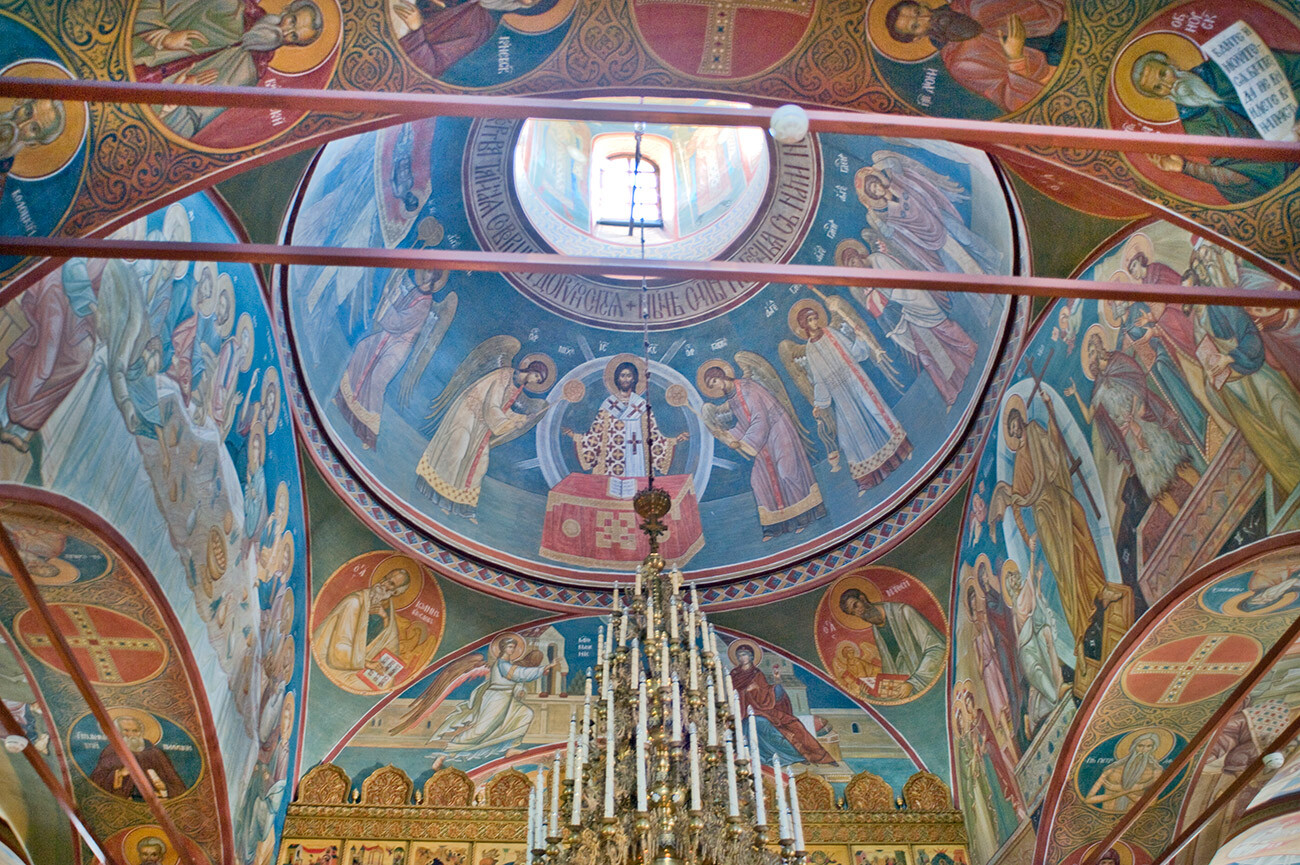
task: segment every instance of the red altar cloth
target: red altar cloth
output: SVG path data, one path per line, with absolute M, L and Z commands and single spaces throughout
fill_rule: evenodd
M 617 498 L 609 494 L 610 478 L 606 476 L 572 473 L 550 490 L 547 501 L 540 555 L 551 560 L 588 567 L 609 568 L 640 564 L 648 553 L 648 540 L 639 528 L 639 519 L 634 512 L 631 498 Z M 669 530 L 660 538 L 660 552 L 670 565 L 684 566 L 705 544 L 691 475 L 671 475 L 655 478 L 656 486 L 666 490 L 672 498 L 672 507 L 665 520 Z M 646 478 L 636 479 L 636 490 L 646 489 Z

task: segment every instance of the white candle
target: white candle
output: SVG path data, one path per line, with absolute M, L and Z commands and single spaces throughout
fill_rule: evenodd
M 699 688 L 699 660 L 697 648 L 693 640 L 689 646 L 689 680 L 688 680 L 690 692 L 697 692 Z
M 646 639 L 648 643 L 655 641 L 656 631 L 656 622 L 654 602 L 654 595 L 651 593 L 647 595 L 646 610 Z
M 627 636 L 629 617 L 628 609 L 623 609 L 621 614 L 619 626 L 619 648 L 626 648 L 627 642 Z
M 791 834 L 788 815 L 785 800 L 784 780 L 778 754 L 773 754 L 773 766 L 775 778 L 776 804 L 778 815 L 778 828 L 779 838 L 783 840 L 791 839 Z
M 737 703 L 737 707 L 733 717 L 733 722 L 735 739 L 737 747 L 738 758 L 744 763 L 749 763 L 749 757 L 744 730 L 744 722 Z
M 701 794 L 701 771 L 698 732 L 696 726 L 693 722 L 690 726 L 690 780 L 691 810 L 697 812 L 702 811 Z
M 545 788 L 545 769 L 539 765 L 537 773 L 535 790 L 536 804 L 536 833 L 534 841 L 537 850 L 545 847 L 544 838 L 545 830 L 544 826 Z
M 603 816 L 607 819 L 614 817 L 614 753 L 615 749 L 614 732 L 614 699 L 612 690 L 606 690 L 606 718 L 605 769 L 604 810 Z
M 672 729 L 672 741 L 679 744 L 682 739 L 682 725 L 680 691 L 680 684 L 679 679 L 675 673 L 672 678 L 671 687 Z
M 573 789 L 571 820 L 571 825 L 579 825 L 581 821 L 582 800 L 583 792 L 582 787 L 584 774 L 580 769 L 573 777 L 574 784 Z M 585 754 L 584 749 L 580 747 L 579 752 L 579 766 L 585 764 Z
M 666 639 L 660 641 L 660 655 L 659 674 L 661 687 L 667 687 L 671 668 L 669 654 L 668 641 Z
M 716 704 L 714 697 L 714 685 L 711 679 L 707 685 L 706 697 L 708 726 L 707 741 L 708 746 L 713 747 L 717 747 Z
M 696 610 L 692 607 L 688 607 L 686 616 L 687 622 L 687 641 L 693 651 L 696 641 Z
M 635 575 L 635 584 L 634 586 L 636 595 L 640 596 L 642 593 L 643 582 L 642 581 L 642 570 L 638 568 Z
M 755 815 L 755 824 L 761 826 L 766 824 L 766 807 L 762 779 L 762 766 L 758 741 L 756 719 L 751 706 L 748 715 L 749 739 L 749 750 L 751 773 L 753 777 L 756 806 Z
M 647 791 L 646 758 L 646 745 L 648 737 L 648 709 L 646 687 L 644 679 L 640 684 L 638 691 L 638 717 L 635 752 L 636 768 L 636 780 L 637 812 L 644 812 L 648 810 Z
M 698 610 L 700 606 L 698 588 L 694 583 L 691 586 L 692 603 L 693 609 Z
M 612 692 L 613 684 L 610 672 L 610 664 L 611 658 L 608 654 L 603 657 L 601 662 L 602 686 L 602 694 Z
M 535 789 L 530 788 L 529 795 L 528 810 L 527 833 L 527 840 L 528 856 L 531 861 L 532 855 L 532 851 L 536 846 L 536 794 Z
M 792 770 L 789 774 L 789 798 L 795 845 L 795 850 L 801 852 L 806 850 L 796 782 Z
M 566 744 L 565 756 L 567 777 L 571 779 L 574 777 L 575 766 L 576 726 L 576 713 L 571 709 L 568 737 Z
M 637 687 L 640 679 L 641 666 L 640 657 L 640 646 L 639 639 L 634 638 L 632 642 L 632 648 L 630 658 L 630 685 L 633 689 Z
M 674 596 L 679 592 L 683 579 L 683 575 L 680 569 L 675 566 L 670 573 L 670 579 Z
M 596 658 L 603 658 L 605 654 L 605 627 L 602 625 L 598 627 L 596 651 Z
M 738 792 L 737 785 L 736 768 L 734 760 L 734 752 L 730 729 L 724 733 L 724 756 L 727 774 L 728 792 L 728 809 L 729 817 L 739 817 Z
M 621 603 L 619 583 L 615 582 L 613 589 L 613 609 L 614 613 L 620 612 L 622 608 Z
M 590 671 L 589 670 L 586 682 L 586 693 L 584 699 L 583 717 L 579 745 L 579 761 L 582 765 L 586 764 L 588 757 L 588 749 L 590 733 L 592 686 Z
M 561 754 L 557 751 L 554 756 L 551 774 L 551 797 L 549 821 L 549 832 L 548 837 L 559 837 L 559 813 L 561 778 Z
M 675 595 L 669 602 L 670 612 L 670 639 L 674 642 L 679 641 L 679 624 L 678 601 Z

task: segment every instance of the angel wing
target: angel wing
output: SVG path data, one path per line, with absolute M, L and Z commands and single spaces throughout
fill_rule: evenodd
M 811 406 L 814 402 L 814 388 L 807 368 L 806 345 L 789 340 L 783 340 L 778 347 L 778 352 L 785 368 Z M 817 418 L 817 434 L 830 455 L 838 453 L 837 434 L 837 426 L 833 413 L 825 412 L 822 416 Z
M 469 680 L 486 676 L 490 670 L 487 661 L 481 654 L 473 653 L 451 662 L 438 673 L 425 691 L 411 706 L 406 713 L 389 731 L 389 735 L 396 736 L 417 725 L 429 715 L 460 685 Z
M 892 150 L 883 149 L 872 152 L 873 166 L 884 172 L 892 183 L 906 186 L 911 184 L 913 178 L 919 177 L 936 187 L 953 202 L 963 201 L 969 198 L 967 191 L 960 183 L 945 175 L 939 173 L 915 159 Z
M 705 402 L 702 407 L 700 415 L 706 426 L 716 435 L 720 435 L 728 430 L 734 425 L 735 419 L 731 411 L 723 404 Z
M 745 377 L 752 379 L 761 385 L 779 401 L 794 425 L 806 450 L 811 456 L 813 444 L 810 432 L 804 427 L 797 414 L 786 389 L 775 368 L 762 356 L 754 352 L 741 350 L 734 355 L 737 366 L 741 369 Z
M 859 338 L 866 342 L 871 349 L 873 361 L 877 367 L 896 389 L 903 391 L 902 382 L 897 378 L 898 373 L 884 348 L 880 345 L 867 325 L 848 300 L 838 295 L 823 296 L 831 316 L 830 325 L 832 329 L 841 330 L 840 325 L 846 322 L 850 325 Z
M 399 385 L 398 397 L 401 404 L 406 405 L 412 395 L 419 380 L 452 323 L 458 304 L 458 295 L 452 291 L 442 301 L 432 303 L 416 341 L 420 351 L 409 362 Z
M 442 391 L 432 402 L 423 431 L 429 434 L 436 427 L 442 415 L 456 398 L 469 386 L 483 376 L 508 364 L 519 351 L 522 345 L 517 338 L 507 335 L 498 335 L 485 339 L 465 356 Z
M 512 409 L 524 414 L 527 418 L 525 422 L 512 430 L 500 436 L 493 435 L 488 443 L 490 448 L 512 441 L 529 431 L 537 424 L 551 405 L 546 399 L 527 396 L 521 393 L 514 401 Z
M 799 390 L 812 406 L 814 399 L 814 389 L 807 369 L 806 352 L 806 345 L 789 339 L 781 341 L 778 347 L 778 353 L 784 367 L 795 383 Z

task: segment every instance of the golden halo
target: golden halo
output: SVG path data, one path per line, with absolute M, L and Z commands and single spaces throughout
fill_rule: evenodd
M 276 397 L 276 410 L 264 419 L 267 426 L 268 435 L 274 434 L 278 426 L 280 413 L 281 391 L 279 373 L 276 367 L 272 366 L 267 368 L 263 381 L 260 394 L 261 405 L 265 407 L 270 400 L 270 394 L 274 393 Z
M 880 53 L 893 60 L 905 63 L 915 63 L 926 59 L 934 54 L 938 50 L 928 37 L 908 42 L 901 42 L 890 33 L 885 26 L 885 19 L 891 9 L 904 0 L 872 0 L 867 11 L 868 42 Z M 946 0 L 919 0 L 922 4 L 933 9 L 946 4 Z
M 242 357 L 239 368 L 241 372 L 246 372 L 250 369 L 254 354 L 253 349 L 255 337 L 251 316 L 246 312 L 240 314 L 236 328 L 238 342 L 246 347 Z
M 295 555 L 295 547 L 293 535 L 285 533 L 273 547 L 283 561 L 278 563 L 273 557 L 271 561 L 272 574 L 277 570 L 284 572 L 284 581 L 288 581 L 294 567 Z
M 168 835 L 162 828 L 156 825 L 144 825 L 133 828 L 124 835 L 122 841 L 122 861 L 134 865 L 138 865 L 139 859 L 138 844 L 147 838 L 154 838 L 162 843 L 166 852 L 160 861 L 160 865 L 174 865 L 178 862 L 179 854 L 172 843 L 168 840 Z
M 725 395 L 721 387 L 715 386 L 711 387 L 706 384 L 705 373 L 709 370 L 715 368 L 721 369 L 730 379 L 735 377 L 734 369 L 730 363 L 720 358 L 714 358 L 704 362 L 697 370 L 696 378 L 697 386 L 701 394 L 711 398 L 720 398 Z
M 1174 66 L 1186 71 L 1205 61 L 1198 45 L 1186 36 L 1176 32 L 1162 31 L 1146 34 L 1135 40 L 1122 50 L 1117 58 L 1111 78 L 1116 97 L 1122 106 L 1132 115 L 1150 123 L 1166 124 L 1178 120 L 1177 108 L 1172 100 L 1148 96 L 1139 92 L 1132 81 L 1132 70 L 1137 59 L 1148 52 L 1157 51 L 1166 54 Z
M 1127 273 L 1129 264 L 1137 254 L 1141 253 L 1149 263 L 1156 260 L 1153 242 L 1144 232 L 1137 232 L 1125 241 L 1121 251 L 1121 267 Z
M 262 464 L 265 465 L 267 440 L 264 425 L 261 420 L 256 420 L 251 426 L 248 436 L 248 446 L 250 451 L 253 441 L 259 441 L 262 455 Z
M 541 34 L 554 29 L 564 22 L 571 15 L 576 4 L 576 0 L 559 0 L 555 6 L 545 12 L 534 15 L 525 15 L 517 13 L 508 13 L 502 16 L 502 23 L 510 29 L 522 34 Z
M 561 393 L 563 399 L 570 403 L 577 403 L 582 401 L 586 394 L 586 387 L 584 383 L 577 379 L 571 379 L 564 384 Z
M 668 405 L 675 408 L 680 408 L 689 405 L 689 393 L 686 387 L 680 384 L 675 383 L 668 386 L 665 390 L 665 400 Z
M 545 353 L 531 353 L 522 358 L 516 366 L 516 370 L 527 367 L 535 361 L 540 361 L 546 368 L 546 373 L 543 381 L 536 386 L 525 386 L 525 390 L 535 394 L 542 394 L 549 390 L 556 378 L 557 370 L 555 362 Z
M 856 239 L 850 238 L 840 242 L 836 247 L 835 254 L 835 265 L 843 267 L 869 267 L 869 257 L 872 253 L 862 242 Z
M 288 518 L 289 504 L 289 490 L 286 481 L 280 481 L 276 489 L 274 510 L 277 514 L 283 511 L 285 520 L 280 520 L 277 516 L 277 534 L 285 531 Z
M 1080 363 L 1084 377 L 1091 382 L 1095 379 L 1091 371 L 1092 367 L 1092 362 L 1095 352 L 1090 349 L 1091 337 L 1096 334 L 1101 336 L 1103 348 L 1109 351 L 1114 349 L 1108 343 L 1108 332 L 1100 323 L 1095 323 L 1086 330 L 1083 337 L 1080 354 Z
M 177 202 L 169 206 L 165 213 L 162 233 L 165 240 L 173 242 L 190 242 L 192 238 L 192 228 L 188 214 L 183 204 Z M 179 261 L 172 264 L 172 279 L 177 280 L 184 278 L 191 262 L 186 261 Z
M 394 571 L 401 569 L 406 571 L 410 578 L 407 587 L 401 592 L 390 599 L 394 609 L 402 609 L 414 602 L 422 590 L 424 577 L 419 564 L 409 557 L 402 555 L 392 555 L 380 562 L 372 571 L 369 580 L 369 585 L 374 586 Z
M 1004 563 L 998 576 L 999 585 L 1005 597 L 1006 590 L 1005 588 L 1008 575 L 1013 572 L 1021 573 L 1020 565 L 1012 559 L 1008 559 Z
M 875 177 L 887 186 L 889 181 L 879 169 L 873 166 L 866 166 L 859 169 L 854 175 L 854 185 L 858 199 L 862 205 L 870 210 L 880 210 L 886 203 L 886 199 L 873 196 L 866 192 L 866 182 L 868 178 Z
M 114 721 L 124 718 L 134 719 L 140 727 L 144 739 L 154 745 L 158 744 L 162 737 L 161 723 L 151 714 L 145 711 L 129 707 L 110 707 L 107 712 Z
M 604 373 L 604 383 L 608 392 L 612 395 L 617 395 L 619 392 L 614 380 L 614 372 L 619 365 L 625 362 L 634 363 L 639 374 L 635 392 L 642 395 L 645 391 L 647 374 L 646 364 L 644 359 L 630 353 L 621 353 L 614 356 L 608 361 Z
M 764 653 L 762 647 L 752 640 L 743 638 L 739 638 L 732 641 L 727 650 L 729 659 L 734 667 L 740 665 L 737 655 L 740 649 L 747 648 L 753 652 L 753 662 L 756 667 L 761 663 Z
M 987 569 L 989 576 L 989 584 L 997 588 L 1001 591 L 1001 579 L 999 574 L 993 569 L 991 560 L 988 554 L 982 553 L 976 557 L 972 570 L 972 575 L 978 586 L 978 579 L 981 566 Z
M 806 309 L 815 309 L 820 323 L 823 328 L 827 325 L 827 318 L 825 309 L 818 301 L 811 299 L 802 299 L 793 304 L 787 315 L 787 323 L 792 333 L 801 338 L 807 339 L 808 335 L 804 328 L 799 324 L 799 314 Z
M 1296 600 L 1300 596 L 1300 592 L 1292 590 L 1284 593 L 1279 600 L 1264 608 L 1249 610 L 1244 609 L 1240 606 L 1249 596 L 1254 595 L 1253 591 L 1242 592 L 1225 601 L 1222 606 L 1222 613 L 1236 617 L 1255 617 L 1266 616 L 1285 608 Z
M 194 310 L 198 315 L 209 316 L 214 312 L 216 300 L 218 271 L 216 263 L 209 261 L 195 262 L 195 270 L 194 274 L 195 288 L 192 301 Z M 203 282 L 206 275 L 211 286 L 210 293 L 205 299 L 197 293 L 197 288 Z
M 223 339 L 230 336 L 234 327 L 237 313 L 233 281 L 229 273 L 222 273 L 218 274 L 216 288 L 213 296 L 215 301 L 220 295 L 227 295 L 229 299 L 229 316 L 224 323 L 218 319 L 216 323 L 218 335 Z M 214 305 L 214 314 L 219 313 L 219 303 Z
M 88 108 L 84 102 L 66 102 L 62 103 L 65 111 L 65 126 L 63 132 L 50 144 L 25 148 L 15 156 L 10 174 L 17 179 L 31 181 L 43 179 L 59 172 L 72 160 L 83 144 L 88 123 Z M 16 62 L 0 70 L 0 76 L 69 80 L 75 78 L 68 70 L 51 61 L 30 59 Z M 18 100 L 11 98 L 0 99 L 0 111 L 8 111 Z
M 61 558 L 53 557 L 45 560 L 47 564 L 55 568 L 57 572 L 52 576 L 42 576 L 32 575 L 33 581 L 40 585 L 67 585 L 77 582 L 81 575 L 77 567 Z
M 321 66 L 337 48 L 340 42 L 342 29 L 341 23 L 342 15 L 337 0 L 315 0 L 324 22 L 321 34 L 311 44 L 300 46 L 282 46 L 274 52 L 270 62 L 270 68 L 287 75 L 296 75 L 309 72 Z M 261 5 L 268 13 L 279 14 L 290 4 L 291 0 L 263 0 Z
M 847 590 L 856 589 L 862 592 L 873 605 L 882 603 L 882 594 L 878 586 L 866 578 L 858 575 L 846 575 L 835 582 L 826 595 L 825 602 L 831 615 L 839 625 L 848 630 L 859 632 L 871 630 L 871 626 L 856 617 L 852 617 L 841 609 L 841 598 Z
M 1016 451 L 1020 446 L 1019 442 L 1014 443 L 1008 438 L 1006 419 L 1013 409 L 1018 410 L 1024 419 L 1027 425 L 1029 421 L 1028 412 L 1023 398 L 1018 394 L 1014 394 L 1007 398 L 1002 414 L 1000 426 L 1003 442 L 1010 451 Z
M 1149 735 L 1155 735 L 1158 739 L 1158 745 L 1151 755 L 1158 761 L 1162 761 L 1172 750 L 1175 744 L 1173 733 L 1154 727 L 1150 727 L 1132 731 L 1124 735 L 1116 745 L 1114 751 L 1114 759 L 1121 760 L 1128 756 L 1133 746 L 1134 741 L 1140 736 Z
M 526 640 L 520 635 L 513 633 L 507 633 L 496 636 L 490 643 L 490 654 L 508 662 L 516 661 L 522 656 L 526 648 Z M 502 653 L 501 645 L 508 638 L 514 640 L 515 650 L 508 656 Z

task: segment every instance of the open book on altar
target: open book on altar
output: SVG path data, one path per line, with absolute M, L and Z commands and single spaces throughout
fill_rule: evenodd
M 638 477 L 609 476 L 607 489 L 609 497 L 619 499 L 633 499 L 638 489 Z

